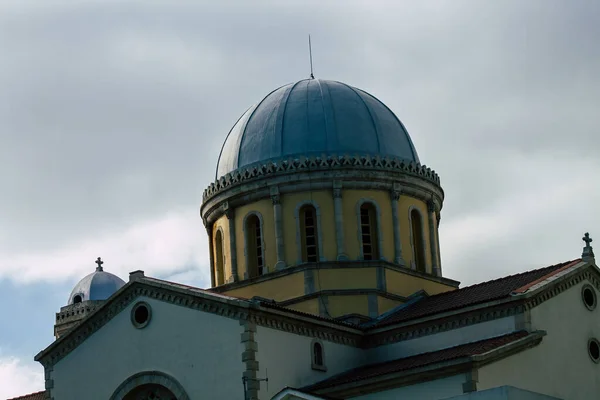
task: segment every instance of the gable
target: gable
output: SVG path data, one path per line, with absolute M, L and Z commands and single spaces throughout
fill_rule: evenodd
M 149 370 L 166 372 L 176 380 L 193 399 L 207 387 L 211 387 L 215 398 L 243 398 L 243 385 L 214 385 L 214 381 L 225 381 L 231 376 L 242 376 L 245 368 L 242 362 L 243 346 L 241 342 L 242 327 L 237 320 L 209 313 L 174 305 L 141 295 L 52 367 L 52 378 L 55 383 L 51 394 L 56 398 L 85 398 L 91 391 L 99 398 L 109 399 L 117 388 L 130 377 L 140 372 Z M 130 313 L 141 300 L 151 308 L 151 317 L 148 324 L 142 328 L 135 327 Z
M 600 293 L 596 268 L 590 267 L 570 279 L 556 284 L 547 294 L 555 290 L 555 295 L 531 308 L 528 313 L 531 329 L 539 329 L 548 332 L 542 343 L 537 347 L 483 368 L 479 372 L 480 385 L 483 389 L 506 384 L 564 399 L 584 399 L 595 398 L 600 391 L 600 364 L 593 362 L 588 353 L 588 341 L 593 338 L 600 340 L 600 309 L 589 310 L 582 301 L 582 288 L 593 287 L 598 297 Z

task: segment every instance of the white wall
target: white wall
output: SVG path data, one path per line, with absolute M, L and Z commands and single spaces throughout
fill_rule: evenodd
M 584 305 L 581 298 L 581 289 L 584 283 L 580 283 L 531 310 L 532 329 L 548 331 L 540 345 L 480 369 L 478 388 L 484 389 L 502 385 L 510 385 L 564 399 L 573 400 L 596 399 L 600 397 L 600 365 L 592 362 L 588 355 L 587 344 L 589 338 L 594 337 L 600 340 L 600 307 L 590 312 Z
M 446 399 L 444 400 L 564 400 L 553 397 L 524 390 L 509 386 L 503 386 L 497 388 L 474 392 Z
M 353 400 L 389 400 L 408 399 L 431 400 L 437 400 L 461 394 L 463 393 L 463 384 L 467 378 L 465 374 L 459 374 L 454 376 L 444 378 L 433 381 L 425 382 L 413 385 L 370 394 L 353 398 Z
M 313 339 L 309 337 L 301 336 L 288 333 L 264 327 L 258 326 L 255 338 L 258 344 L 257 360 L 259 364 L 258 377 L 263 378 L 268 376 L 268 391 L 266 382 L 262 382 L 259 396 L 261 400 L 269 399 L 286 387 L 301 388 L 352 368 L 361 364 L 364 350 L 331 342 L 323 341 L 325 360 L 328 372 L 316 371 L 311 368 L 312 352 L 311 346 Z
M 390 344 L 372 349 L 367 356 L 367 363 L 380 362 L 438 350 L 502 335 L 511 333 L 518 329 L 516 325 L 516 318 L 513 316 L 490 321 L 484 322 L 448 331 Z
M 235 320 L 162 302 L 154 299 L 140 297 L 54 366 L 52 377 L 55 383 L 53 397 L 62 400 L 107 400 L 121 383 L 133 374 L 149 370 L 157 370 L 173 376 L 185 389 L 190 398 L 243 399 L 242 373 L 243 373 L 241 334 L 243 327 Z M 146 301 L 152 308 L 152 320 L 145 329 L 135 329 L 130 320 L 130 310 L 138 300 Z

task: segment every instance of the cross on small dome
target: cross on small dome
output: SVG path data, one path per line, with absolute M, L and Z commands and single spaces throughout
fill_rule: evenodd
M 102 264 L 105 262 L 101 260 L 101 256 L 100 258 L 99 256 L 95 262 L 98 266 L 96 267 L 96 271 L 103 271 Z

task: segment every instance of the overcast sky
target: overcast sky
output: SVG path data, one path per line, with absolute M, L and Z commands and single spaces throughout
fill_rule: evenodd
M 32 357 L 52 341 L 54 314 L 64 305 L 75 282 L 93 269 L 95 257 L 102 256 L 107 270 L 127 279 L 127 272 L 142 268 L 150 275 L 205 287 L 209 284 L 207 238 L 199 213 L 202 192 L 212 181 L 219 149 L 229 129 L 246 109 L 278 86 L 308 77 L 307 33 L 312 35 L 315 76 L 338 80 L 372 93 L 389 106 L 407 126 L 423 163 L 438 171 L 446 196 L 440 225 L 443 275 L 468 284 L 580 257 L 584 231 L 600 238 L 599 131 L 600 123 L 600 2 L 594 0 L 412 1 L 267 1 L 81 0 L 0 0 L 0 313 L 4 315 L 0 337 L 0 399 L 43 389 L 43 370 Z

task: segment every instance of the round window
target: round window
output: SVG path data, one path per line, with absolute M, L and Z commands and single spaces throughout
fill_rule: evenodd
M 132 307 L 131 315 L 131 319 L 134 326 L 139 329 L 146 327 L 150 321 L 151 317 L 151 308 L 147 303 L 143 302 L 139 302 Z
M 591 285 L 587 284 L 583 286 L 582 291 L 582 299 L 584 303 L 584 304 L 590 311 L 595 309 L 597 304 L 597 298 L 595 289 L 594 289 Z
M 588 341 L 588 352 L 590 357 L 595 363 L 599 363 L 600 361 L 600 344 L 597 339 L 593 338 Z

